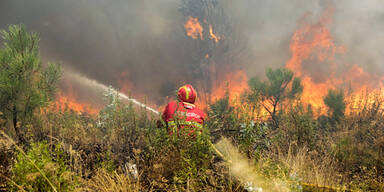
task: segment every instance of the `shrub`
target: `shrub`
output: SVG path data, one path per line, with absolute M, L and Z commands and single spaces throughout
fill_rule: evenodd
M 117 91 L 116 91 L 111 88 L 105 93 L 107 105 L 101 110 L 97 119 L 96 127 L 102 135 L 101 142 L 108 145 L 110 148 L 112 160 L 117 164 L 122 165 L 134 161 L 138 163 L 142 151 L 146 150 L 146 141 L 151 134 L 151 132 L 155 126 L 155 122 L 148 115 L 148 111 L 144 109 L 138 109 L 133 103 L 125 104 L 120 98 Z
M 256 160 L 260 159 L 262 154 L 267 150 L 268 150 L 270 145 L 271 145 L 271 140 L 267 135 L 270 130 L 269 126 L 265 123 L 256 123 L 253 121 L 249 122 L 251 123 L 245 123 L 241 124 L 240 135 L 238 139 L 239 143 L 240 150 L 246 153 L 248 157 L 256 158 Z
M 208 120 L 206 123 L 215 140 L 219 139 L 221 137 L 219 136 L 224 136 L 228 137 L 235 136 L 238 134 L 240 122 L 239 121 L 236 114 L 235 107 L 231 106 L 228 93 L 227 92 L 226 96 L 218 100 L 214 103 L 209 106 L 208 116 L 209 116 Z
M 68 191 L 74 189 L 77 183 L 76 177 L 67 168 L 63 152 L 60 148 L 60 146 L 56 146 L 52 157 L 47 143 L 43 142 L 41 143 L 32 143 L 30 150 L 25 153 L 21 150 L 17 155 L 15 164 L 12 170 L 12 182 L 9 183 L 11 191 L 16 191 L 21 188 L 27 191 Z
M 152 138 L 150 145 L 152 164 L 152 170 L 148 170 L 151 172 L 151 178 L 156 180 L 151 184 L 157 187 L 165 187 L 171 184 L 177 185 L 177 188 L 183 189 L 188 185 L 189 187 L 196 186 L 194 187 L 203 186 L 205 183 L 207 178 L 206 171 L 209 168 L 212 157 L 211 143 L 210 143 L 208 130 L 204 129 L 200 134 L 192 135 L 184 134 L 174 135 L 169 135 L 165 129 L 157 129 L 155 138 Z
M 344 117 L 344 115 L 346 107 L 346 103 L 344 100 L 344 94 L 342 90 L 334 90 L 330 89 L 328 92 L 328 93 L 324 99 L 324 104 L 327 105 L 327 106 L 329 110 L 328 112 L 330 117 L 331 117 L 331 122 L 338 121 L 343 117 Z
M 296 143 L 300 147 L 307 147 L 312 150 L 314 148 L 317 141 L 316 133 L 318 125 L 317 121 L 313 117 L 311 111 L 307 111 L 300 105 L 292 107 L 286 112 L 282 115 L 281 119 L 281 123 L 280 130 L 278 134 L 279 139 L 278 140 L 278 145 L 284 149 L 288 149 L 291 143 Z

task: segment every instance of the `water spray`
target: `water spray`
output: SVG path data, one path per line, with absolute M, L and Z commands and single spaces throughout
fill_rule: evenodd
M 93 80 L 79 74 L 70 72 L 72 73 L 70 73 L 66 74 L 73 77 L 71 78 L 78 79 L 82 82 L 90 86 L 99 88 L 105 91 L 108 91 L 112 87 L 109 87 L 96 81 L 97 80 Z M 149 111 L 155 114 L 155 115 L 159 115 L 160 114 L 158 111 L 151 107 L 143 103 L 142 103 L 135 99 L 130 97 L 125 94 L 118 91 L 112 88 L 113 89 L 114 92 L 115 90 L 119 97 L 136 105 Z

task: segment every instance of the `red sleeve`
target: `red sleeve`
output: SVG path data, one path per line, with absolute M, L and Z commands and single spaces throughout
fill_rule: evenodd
M 199 109 L 197 109 L 198 115 L 200 115 L 202 121 L 205 121 L 207 117 L 206 113 L 203 113 L 205 112 Z
M 167 122 L 174 117 L 173 116 L 173 115 L 175 111 L 177 106 L 177 102 L 173 101 L 169 103 L 165 108 L 162 115 L 163 120 Z

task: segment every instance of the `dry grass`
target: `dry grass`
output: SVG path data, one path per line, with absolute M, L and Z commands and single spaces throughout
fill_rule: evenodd
M 288 153 L 284 154 L 280 152 L 278 155 L 278 159 L 290 169 L 291 174 L 297 175 L 305 183 L 310 183 L 315 185 L 324 186 L 331 186 L 338 187 L 342 181 L 340 175 L 337 175 L 337 165 L 335 161 L 331 156 L 325 155 L 320 155 L 313 151 L 311 151 L 306 147 L 298 148 L 295 144 L 291 144 L 288 150 Z
M 98 169 L 93 177 L 88 180 L 83 180 L 82 185 L 74 191 L 95 192 L 137 192 L 141 191 L 142 188 L 140 184 L 140 180 L 131 178 L 129 175 L 122 173 L 118 173 L 117 171 L 109 172 L 107 170 L 103 169 Z
M 206 172 L 208 182 L 205 186 L 195 185 L 193 180 L 180 184 L 172 182 L 172 174 L 182 166 L 176 163 L 180 155 L 173 150 L 159 151 L 148 159 L 148 152 L 153 149 L 150 143 L 146 143 L 145 132 L 131 132 L 124 134 L 125 129 L 118 126 L 111 126 L 106 139 L 105 139 L 95 120 L 76 115 L 50 114 L 41 117 L 44 126 L 34 126 L 34 133 L 42 133 L 33 137 L 39 140 L 49 140 L 51 146 L 59 143 L 68 156 L 69 167 L 77 176 L 82 177 L 81 184 L 75 191 L 99 191 L 103 192 L 116 191 L 153 191 L 157 190 L 190 191 L 244 191 L 243 186 L 249 181 L 256 186 L 262 186 L 265 191 L 289 191 L 290 179 L 291 175 L 297 176 L 302 182 L 322 186 L 331 186 L 338 188 L 345 185 L 350 187 L 354 185 L 358 188 L 384 190 L 383 177 L 377 178 L 383 171 L 379 169 L 373 169 L 367 166 L 367 170 L 360 170 L 353 172 L 341 169 L 342 165 L 349 168 L 357 163 L 348 159 L 359 159 L 359 154 L 354 155 L 347 159 L 346 163 L 338 162 L 332 154 L 333 147 L 338 144 L 340 138 L 351 137 L 354 145 L 347 145 L 347 149 L 354 146 L 357 152 L 373 151 L 371 157 L 381 160 L 379 151 L 384 149 L 382 112 L 380 108 L 366 104 L 361 111 L 349 114 L 343 121 L 335 125 L 325 125 L 336 129 L 324 136 L 319 128 L 315 130 L 319 137 L 314 146 L 305 143 L 297 144 L 294 139 L 295 134 L 278 129 L 279 133 L 283 133 L 283 139 L 275 143 L 262 153 L 259 160 L 245 158 L 235 146 L 225 142 L 217 145 L 233 163 L 212 162 L 212 166 Z M 104 168 L 98 168 L 99 164 L 111 160 L 116 167 L 121 167 L 122 163 L 132 160 L 136 163 L 143 174 L 141 179 L 134 179 L 122 171 L 109 172 Z M 124 119 L 124 123 L 128 126 L 127 130 L 132 130 L 136 127 L 152 126 L 135 119 L 136 124 L 125 123 L 132 121 Z M 267 177 L 262 173 L 265 168 L 279 173 L 278 177 Z M 9 148 L 10 143 L 0 137 L 0 148 Z M 142 152 L 138 156 L 134 150 L 137 145 Z M 295 121 L 289 121 L 287 126 L 296 127 Z M 110 157 L 105 156 L 106 149 L 111 151 Z M 364 157 L 365 165 L 369 165 L 370 161 Z M 279 162 L 272 166 L 268 161 Z M 373 146 L 366 140 L 372 140 Z M 138 138 L 128 138 L 133 135 Z M 273 134 L 265 136 L 271 138 Z M 298 116 L 302 114 L 293 114 Z M 216 169 L 212 167 L 220 167 Z

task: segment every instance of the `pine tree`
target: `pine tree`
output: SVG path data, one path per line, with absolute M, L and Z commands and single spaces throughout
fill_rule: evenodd
M 301 84 L 301 79 L 293 76 L 293 72 L 288 69 L 284 68 L 279 68 L 275 70 L 268 68 L 266 71 L 267 81 L 261 81 L 255 77 L 250 79 L 249 84 L 251 89 L 251 93 L 249 93 L 248 98 L 260 99 L 264 108 L 270 115 L 272 119 L 273 125 L 277 128 L 279 124 L 278 115 L 278 109 L 279 105 L 287 99 L 293 99 L 297 97 L 303 90 L 303 86 Z
M 343 116 L 344 118 L 344 113 L 346 108 L 346 104 L 344 100 L 344 95 L 343 91 L 339 90 L 334 90 L 330 89 L 328 92 L 328 93 L 324 99 L 324 104 L 328 106 L 329 111 L 328 112 L 331 117 L 332 122 L 333 121 L 339 121 Z
M 0 50 L 0 111 L 5 115 L 7 120 L 13 127 L 19 142 L 23 142 L 23 136 L 21 129 L 25 126 L 26 122 L 32 118 L 35 110 L 47 104 L 53 98 L 56 88 L 56 84 L 61 74 L 61 70 L 60 65 L 49 63 L 47 67 L 43 70 L 41 59 L 39 52 L 39 39 L 37 34 L 27 32 L 25 25 L 10 25 L 8 31 L 4 30 L 0 31 L 3 46 Z

